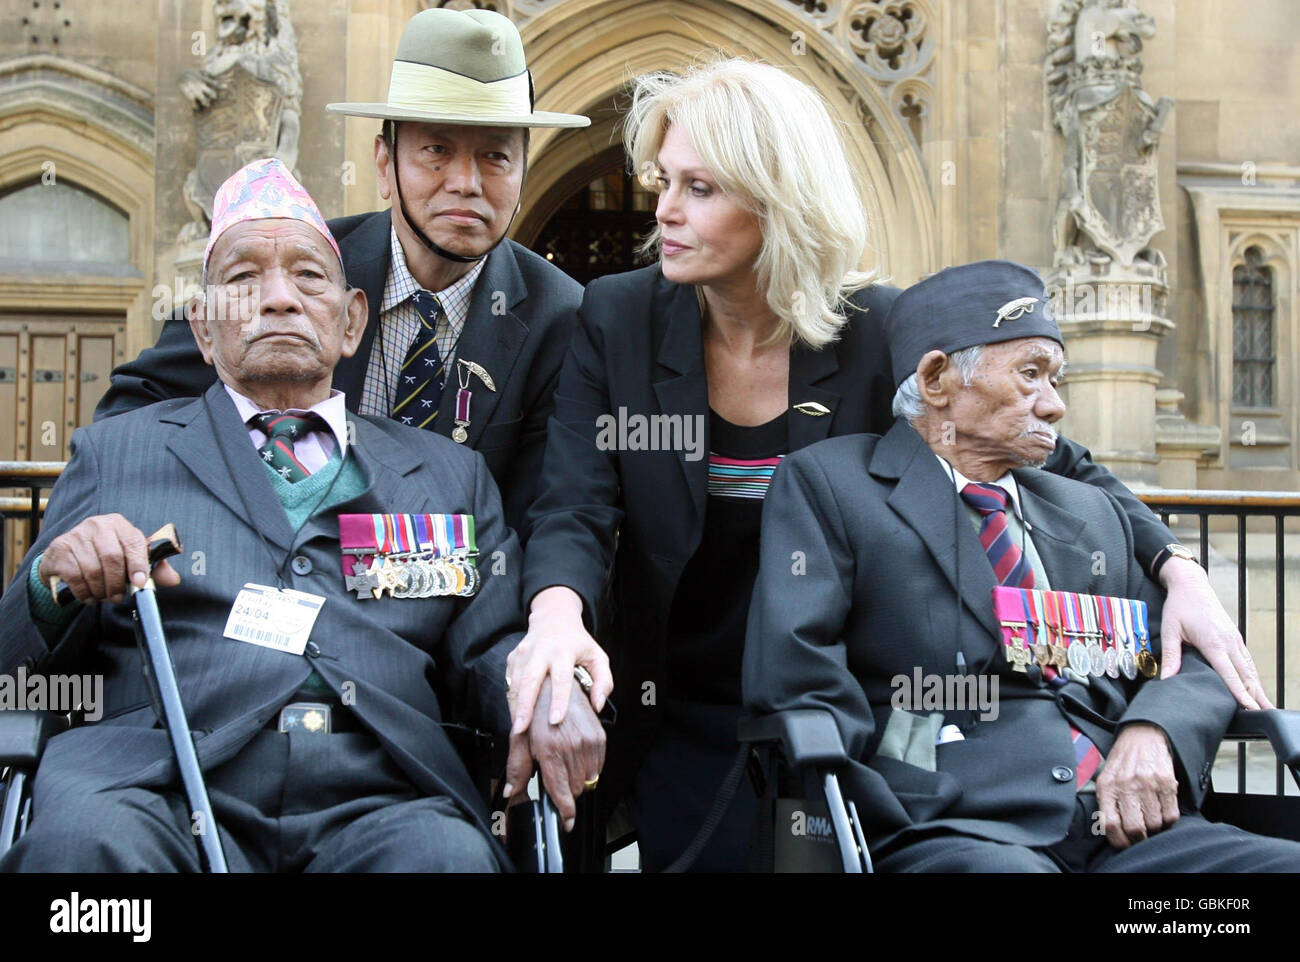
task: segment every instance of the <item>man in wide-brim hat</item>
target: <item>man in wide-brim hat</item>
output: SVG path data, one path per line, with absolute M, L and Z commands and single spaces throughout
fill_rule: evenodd
M 380 194 L 393 205 L 386 210 L 330 220 L 349 283 L 366 291 L 370 319 L 357 353 L 337 366 L 333 383 L 362 414 L 385 416 L 444 435 L 482 452 L 500 488 L 508 522 L 525 539 L 524 519 L 540 471 L 553 390 L 581 298 L 581 287 L 551 263 L 504 237 L 520 207 L 530 127 L 587 127 L 588 117 L 534 110 L 532 83 L 518 30 L 507 18 L 489 11 L 429 9 L 409 20 L 397 49 L 386 103 L 330 103 L 328 111 L 384 121 L 374 145 Z M 204 364 L 186 321 L 178 316 L 167 323 L 157 345 L 114 372 L 112 386 L 95 413 L 99 419 L 168 397 L 200 395 L 213 381 L 213 369 Z

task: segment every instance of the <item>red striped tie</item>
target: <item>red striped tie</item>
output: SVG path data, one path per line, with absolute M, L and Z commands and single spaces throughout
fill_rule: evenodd
M 1031 589 L 1034 585 L 1034 571 L 1009 532 L 1005 512 L 1008 494 L 998 485 L 970 482 L 961 491 L 962 498 L 983 516 L 979 539 L 992 565 L 999 584 Z
M 1035 579 L 1032 567 L 1010 534 L 1005 515 L 1008 495 L 999 485 L 971 482 L 961 489 L 960 496 L 983 516 L 979 537 L 1000 584 L 1029 589 L 1034 587 Z M 1070 728 L 1075 754 L 1076 787 L 1081 788 L 1089 782 L 1101 764 L 1102 756 L 1091 740 L 1071 723 Z M 1055 667 L 1050 664 L 1042 667 L 1044 679 L 1054 687 L 1063 687 L 1068 681 L 1059 675 Z

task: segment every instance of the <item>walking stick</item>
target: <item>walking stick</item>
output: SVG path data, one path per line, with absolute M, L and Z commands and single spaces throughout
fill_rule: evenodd
M 164 559 L 181 553 L 182 547 L 173 524 L 167 524 L 149 537 L 149 553 L 150 575 L 142 588 L 129 588 L 135 604 L 136 637 L 142 652 L 145 671 L 162 714 L 190 808 L 192 822 L 191 829 L 198 837 L 201 861 L 210 873 L 225 873 L 229 871 L 187 720 L 180 697 L 177 680 L 165 638 L 152 576 L 153 568 Z M 71 591 L 61 583 L 54 594 L 61 604 L 71 597 Z

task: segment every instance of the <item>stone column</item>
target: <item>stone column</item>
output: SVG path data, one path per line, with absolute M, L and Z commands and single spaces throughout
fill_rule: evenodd
M 1059 0 L 1048 22 L 1047 87 L 1055 126 L 1065 141 L 1058 202 L 1052 219 L 1053 267 L 1046 279 L 1068 348 L 1067 395 L 1070 408 L 1068 431 L 1122 479 L 1138 485 L 1158 484 L 1155 419 L 1156 392 L 1163 376 L 1155 364 L 1158 342 L 1173 326 L 1167 317 L 1168 288 L 1164 255 L 1148 243 L 1164 226 L 1160 208 L 1156 152 L 1161 130 L 1173 103 L 1167 96 L 1154 103 L 1141 88 L 1141 42 L 1155 34 L 1155 22 L 1129 2 L 1121 6 L 1112 0 Z

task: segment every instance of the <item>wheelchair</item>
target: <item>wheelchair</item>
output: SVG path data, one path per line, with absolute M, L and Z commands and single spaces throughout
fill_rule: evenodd
M 71 727 L 70 716 L 31 710 L 0 710 L 0 768 L 5 770 L 0 789 L 0 857 L 18 840 L 31 824 L 31 782 L 48 740 Z M 529 874 L 556 874 L 565 872 L 559 815 L 544 791 L 539 800 L 523 801 L 509 811 L 508 850 L 518 872 Z M 504 770 L 504 754 L 498 750 L 498 742 L 483 732 L 456 725 L 452 739 L 481 792 L 490 782 L 493 774 Z M 484 790 L 485 800 L 493 797 Z
M 184 713 L 150 577 L 144 588 L 133 591 L 136 633 L 155 708 L 171 737 L 173 753 L 191 809 L 206 814 L 206 821 L 215 823 Z M 66 715 L 34 710 L 0 710 L 0 769 L 4 770 L 0 799 L 0 858 L 4 855 L 29 827 L 32 819 L 31 784 L 48 740 L 81 721 L 79 711 Z M 527 873 L 551 874 L 564 872 L 559 816 L 542 786 L 539 799 L 522 802 L 507 810 L 507 846 L 517 870 Z M 489 733 L 468 726 L 451 723 L 443 726 L 480 792 L 495 812 L 502 803 L 499 792 L 491 792 L 492 776 L 504 771 L 507 745 Z M 226 863 L 217 832 L 197 835 L 201 863 L 208 871 L 226 872 Z M 180 541 L 170 524 L 149 538 L 150 569 L 163 559 L 180 552 Z
M 770 763 L 755 787 L 772 812 L 772 821 L 763 825 L 755 850 L 759 870 L 780 872 L 837 871 L 859 874 L 872 872 L 870 854 L 854 802 L 843 797 L 836 770 L 849 760 L 833 715 L 822 710 L 792 710 L 744 720 L 739 725 L 738 740 L 753 751 L 767 753 Z M 1202 814 L 1212 821 L 1221 821 L 1258 834 L 1300 841 L 1300 797 L 1215 792 L 1211 787 L 1202 806 Z M 1224 741 L 1268 741 L 1278 760 L 1300 787 L 1300 711 L 1238 709 Z M 792 815 L 804 816 L 804 831 L 798 834 L 790 832 Z M 802 787 L 803 797 L 782 797 L 781 788 Z

